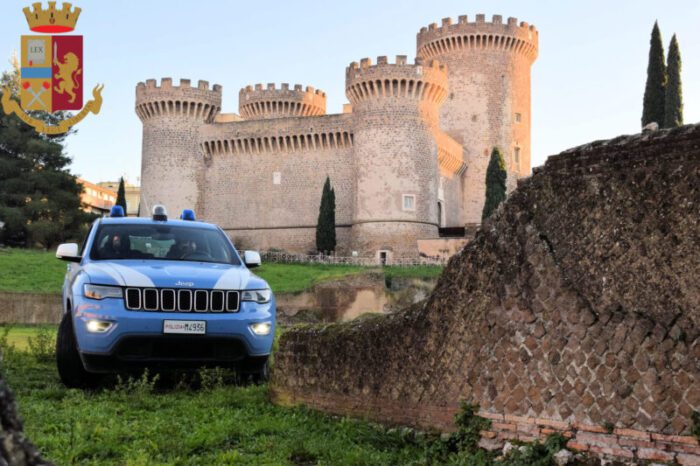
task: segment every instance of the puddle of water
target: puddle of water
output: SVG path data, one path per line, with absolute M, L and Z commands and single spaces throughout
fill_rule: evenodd
M 337 322 L 353 320 L 359 316 L 368 313 L 388 313 L 415 303 L 428 297 L 435 284 L 435 280 L 411 280 L 391 284 L 391 289 L 385 288 L 383 281 L 356 283 L 337 282 L 322 284 L 307 292 L 294 295 L 281 295 L 277 297 L 278 309 L 278 315 L 281 321 L 290 323 L 313 322 Z

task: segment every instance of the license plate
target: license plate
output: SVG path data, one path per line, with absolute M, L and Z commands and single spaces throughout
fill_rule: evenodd
M 163 325 L 163 333 L 168 334 L 206 334 L 206 321 L 173 320 L 164 320 Z

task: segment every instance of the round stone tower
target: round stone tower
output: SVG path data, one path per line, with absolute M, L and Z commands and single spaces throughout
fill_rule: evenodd
M 309 86 L 304 89 L 297 83 L 291 91 L 288 83 L 281 84 L 281 88 L 277 89 L 274 83 L 269 83 L 265 89 L 262 84 L 256 84 L 255 87 L 247 86 L 239 91 L 239 113 L 243 118 L 252 120 L 325 115 L 326 111 L 326 94 Z
M 221 106 L 221 86 L 215 84 L 211 90 L 207 81 L 199 81 L 197 87 L 191 87 L 190 80 L 181 79 L 179 86 L 173 86 L 171 78 L 163 78 L 159 87 L 156 80 L 148 80 L 144 83 L 139 83 L 136 88 L 136 112 L 143 124 L 141 183 L 140 216 L 148 216 L 154 204 L 164 204 L 173 218 L 186 208 L 195 209 L 198 214 L 203 210 L 201 190 L 203 189 L 203 173 L 204 163 L 198 138 L 200 127 L 213 121 Z
M 417 248 L 416 240 L 422 238 L 435 238 L 438 234 L 438 158 L 434 132 L 438 126 L 439 108 L 447 96 L 447 68 L 433 60 L 425 61 L 417 59 L 415 64 L 407 64 L 405 56 L 396 56 L 396 64 L 389 64 L 386 57 L 378 57 L 376 66 L 368 58 L 359 63 L 353 62 L 346 70 L 346 94 L 352 105 L 354 120 L 354 158 L 356 178 L 353 224 L 351 232 L 352 249 L 363 255 L 373 255 L 380 259 L 405 256 L 415 257 Z
M 441 128 L 463 146 L 467 169 L 464 176 L 464 223 L 468 226 L 480 224 L 484 201 L 486 171 L 493 146 L 499 147 L 503 153 L 508 173 L 508 188 L 514 189 L 517 178 L 530 174 L 531 83 L 531 66 L 538 54 L 538 33 L 534 27 L 511 18 L 504 24 L 500 15 L 494 15 L 491 22 L 485 22 L 485 15 L 476 15 L 476 22 L 469 22 L 466 16 L 460 16 L 456 25 L 449 18 L 443 19 L 441 27 L 434 24 L 420 30 L 417 36 L 417 55 L 424 59 L 437 59 L 448 66 L 450 94 L 441 109 Z

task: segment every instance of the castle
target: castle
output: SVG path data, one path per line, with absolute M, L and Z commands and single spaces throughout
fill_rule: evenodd
M 516 180 L 530 174 L 530 70 L 538 52 L 538 33 L 534 26 L 495 14 L 489 23 L 482 14 L 470 22 L 466 16 L 423 27 L 417 35 L 417 57 L 414 63 L 399 55 L 392 64 L 385 56 L 351 63 L 344 74 L 348 101 L 342 114 L 326 114 L 326 93 L 310 87 L 268 84 L 249 86 L 239 91 L 239 114 L 221 114 L 222 87 L 201 80 L 195 88 L 184 78 L 177 87 L 169 77 L 136 85 L 136 112 L 143 124 L 141 213 L 155 204 L 163 204 L 173 213 L 193 207 L 201 219 L 219 224 L 238 246 L 304 252 L 315 249 L 315 231 L 323 183 L 328 175 L 335 190 L 338 251 L 386 259 L 418 256 L 418 241 L 440 238 L 440 232 L 479 225 L 485 194 L 485 173 L 493 146 L 501 148 L 506 161 L 509 189 L 515 188 Z

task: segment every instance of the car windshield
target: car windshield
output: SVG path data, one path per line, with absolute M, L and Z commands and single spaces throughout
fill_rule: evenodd
M 134 259 L 187 261 L 221 263 L 235 265 L 240 265 L 239 257 L 222 232 L 214 229 L 168 225 L 164 224 L 104 224 L 99 227 L 92 245 L 89 257 L 94 260 L 115 260 Z

